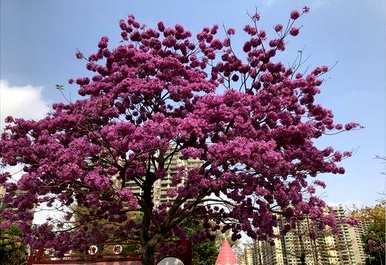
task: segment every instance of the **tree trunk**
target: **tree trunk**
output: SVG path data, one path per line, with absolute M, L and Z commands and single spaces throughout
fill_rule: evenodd
M 287 249 L 286 244 L 286 240 L 284 234 L 280 232 L 281 244 L 282 251 L 283 255 L 283 261 L 284 265 L 288 265 Z M 279 219 L 279 224 L 280 230 L 281 232 L 283 228 L 283 224 L 281 219 Z
M 146 245 L 144 248 L 144 250 L 142 256 L 142 265 L 154 265 L 155 263 L 155 250 L 154 246 Z
M 300 225 L 298 224 L 297 223 L 297 228 L 298 236 L 300 244 L 301 249 L 300 260 L 300 264 L 302 265 L 306 265 L 306 255 L 305 251 L 304 244 L 300 229 Z
M 153 208 L 152 193 L 152 189 L 155 178 L 154 173 L 148 173 L 145 180 L 144 185 L 143 192 L 144 190 L 142 209 L 143 213 L 142 228 L 142 236 L 141 234 L 142 242 L 144 247 L 142 257 L 142 265 L 154 265 L 155 261 L 154 255 L 156 242 L 155 238 L 149 234 L 151 224 L 152 212 Z
M 300 264 L 302 265 L 306 265 L 305 256 L 303 252 L 300 257 Z

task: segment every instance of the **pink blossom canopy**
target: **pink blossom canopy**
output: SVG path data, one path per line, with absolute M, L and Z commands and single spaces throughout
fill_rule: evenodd
M 70 80 L 71 85 L 76 83 L 81 98 L 75 102 L 54 104 L 50 113 L 40 121 L 9 117 L 0 141 L 1 166 L 23 166 L 22 178 L 16 180 L 7 171 L 0 175 L 1 184 L 5 186 L 4 208 L 1 212 L 1 225 L 17 224 L 24 233 L 26 242 L 34 248 L 53 247 L 61 253 L 73 248 L 86 250 L 89 245 L 120 239 L 133 239 L 143 243 L 145 252 L 167 238 L 188 238 L 182 224 L 188 217 L 202 220 L 204 228 L 193 236 L 194 241 L 213 237 L 216 230 L 233 230 L 233 239 L 239 239 L 241 230 L 253 238 L 267 239 L 273 236 L 273 227 L 279 226 L 276 214 L 282 214 L 292 225 L 305 214 L 323 224 L 333 225 L 334 219 L 323 211 L 325 204 L 315 193 L 315 186 L 325 187 L 320 179 L 315 182 L 311 179 L 321 173 L 343 174 L 344 170 L 338 163 L 351 154 L 336 151 L 331 147 L 321 148 L 314 143 L 319 137 L 358 127 L 355 123 L 337 124 L 331 111 L 317 103 L 316 96 L 321 91 L 322 77 L 329 69 L 325 65 L 303 74 L 299 73 L 297 65 L 288 68 L 275 57 L 286 49 L 285 38 L 298 35 L 300 30 L 293 25 L 304 12 L 292 12 L 287 28 L 278 23 L 272 31 L 273 38 L 258 26 L 258 14 L 251 16 L 251 23 L 244 28 L 247 38 L 238 55 L 231 43 L 235 33 L 234 29 L 220 30 L 219 26 L 206 27 L 195 36 L 181 25 L 169 27 L 160 22 L 155 29 L 142 25 L 131 15 L 119 22 L 122 40 L 117 47 L 110 47 L 108 38 L 102 36 L 96 52 L 87 57 L 79 51 L 75 56 L 85 62 L 91 76 Z M 166 177 L 172 158 L 178 154 L 185 159 L 197 159 L 202 162 L 200 168 L 179 167 L 174 177 L 168 196 L 174 199 L 165 203 L 153 204 L 152 189 L 156 181 Z M 65 216 L 59 220 L 49 220 L 41 225 L 32 225 L 34 211 L 42 206 L 59 208 Z M 134 193 L 127 183 L 133 183 L 142 193 Z M 133 218 L 140 211 L 140 218 Z

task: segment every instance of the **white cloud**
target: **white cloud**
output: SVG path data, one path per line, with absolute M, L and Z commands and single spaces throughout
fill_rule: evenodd
M 49 108 L 48 103 L 43 99 L 42 94 L 42 88 L 29 85 L 21 86 L 12 86 L 5 80 L 0 80 L 0 130 L 4 125 L 4 118 L 10 115 L 16 117 L 28 119 L 38 119 L 43 117 L 48 112 Z

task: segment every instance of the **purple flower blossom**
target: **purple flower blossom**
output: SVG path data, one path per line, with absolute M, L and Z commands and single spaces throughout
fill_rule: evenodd
M 293 36 L 297 36 L 299 33 L 299 29 L 295 27 L 292 27 L 290 30 L 290 34 Z
M 290 17 L 291 19 L 296 20 L 298 17 L 299 19 L 300 13 L 296 10 L 295 10 L 291 12 Z
M 230 35 L 234 35 L 235 33 L 236 32 L 234 28 L 230 28 L 227 30 L 227 34 Z
M 277 24 L 274 28 L 275 31 L 278 32 L 282 31 L 283 27 L 283 25 L 281 24 Z
M 75 53 L 77 59 L 83 59 L 84 57 L 83 53 L 82 53 L 79 51 L 77 51 L 76 54 Z

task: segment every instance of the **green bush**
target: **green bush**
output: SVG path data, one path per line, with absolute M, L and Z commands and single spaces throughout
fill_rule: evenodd
M 27 257 L 26 248 L 24 244 L 20 241 L 20 237 L 21 233 L 14 225 L 10 229 L 6 230 L 0 230 L 0 264 L 5 265 L 21 265 L 26 264 Z

